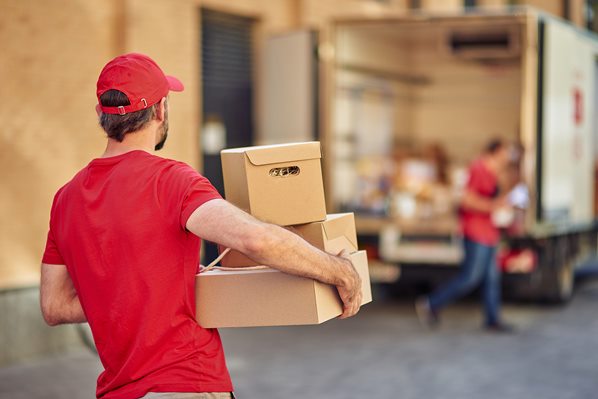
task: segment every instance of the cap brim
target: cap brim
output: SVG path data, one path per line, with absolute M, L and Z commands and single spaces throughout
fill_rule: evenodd
M 175 77 L 167 75 L 166 74 L 166 78 L 168 82 L 170 91 L 180 92 L 184 90 L 184 86 L 180 80 Z

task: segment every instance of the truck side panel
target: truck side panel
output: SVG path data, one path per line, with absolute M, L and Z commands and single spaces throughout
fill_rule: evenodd
M 539 181 L 540 203 L 539 222 L 556 223 L 585 223 L 593 221 L 594 187 L 594 155 L 593 148 L 594 138 L 593 113 L 596 47 L 591 39 L 559 21 L 547 20 L 542 21 L 544 31 L 543 58 L 541 65 L 543 72 L 541 129 L 540 135 L 541 149 L 541 175 Z

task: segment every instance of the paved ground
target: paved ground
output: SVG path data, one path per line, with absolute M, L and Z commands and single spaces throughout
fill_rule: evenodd
M 569 306 L 560 308 L 516 305 L 508 305 L 504 311 L 508 319 L 519 326 L 518 334 L 508 336 L 490 335 L 479 331 L 480 314 L 474 302 L 453 306 L 445 315 L 445 322 L 441 330 L 436 332 L 424 332 L 416 321 L 409 301 L 380 301 L 364 308 L 358 317 L 351 320 L 330 322 L 320 326 L 282 328 L 227 330 L 222 332 L 231 372 L 240 398 L 324 398 L 328 399 L 377 398 L 427 399 L 431 398 L 512 399 L 534 398 L 551 399 L 598 399 L 598 279 L 584 282 Z M 21 399 L 56 399 L 91 398 L 100 364 L 92 354 L 81 351 L 62 356 L 0 369 L 0 398 Z

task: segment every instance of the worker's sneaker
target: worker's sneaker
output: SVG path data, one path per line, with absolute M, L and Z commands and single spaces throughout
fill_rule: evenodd
M 432 329 L 438 327 L 440 321 L 439 316 L 437 312 L 431 308 L 428 298 L 423 297 L 416 300 L 415 307 L 416 313 L 422 325 L 428 328 Z
M 484 324 L 484 330 L 491 333 L 504 334 L 511 334 L 516 332 L 516 329 L 512 325 L 501 322 L 498 323 Z

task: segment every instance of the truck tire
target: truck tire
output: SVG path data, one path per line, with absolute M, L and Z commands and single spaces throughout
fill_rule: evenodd
M 539 271 L 541 276 L 540 297 L 547 302 L 557 304 L 563 304 L 568 302 L 572 297 L 574 286 L 574 273 L 573 260 L 574 258 L 570 252 L 567 237 L 558 237 L 544 250 L 545 254 L 541 262 Z

